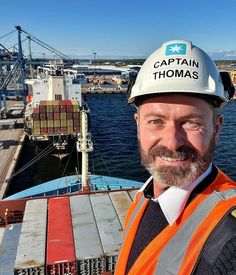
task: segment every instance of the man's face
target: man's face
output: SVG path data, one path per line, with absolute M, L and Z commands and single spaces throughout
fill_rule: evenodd
M 190 183 L 203 173 L 208 167 L 212 160 L 212 156 L 216 141 L 218 138 L 223 120 L 221 116 L 213 120 L 214 112 L 208 103 L 201 99 L 189 96 L 181 95 L 166 95 L 151 98 L 144 101 L 139 107 L 139 111 L 135 116 L 137 124 L 138 135 L 140 146 L 140 150 L 142 162 L 147 169 L 153 176 L 155 181 L 161 185 L 168 186 L 177 186 L 182 187 Z

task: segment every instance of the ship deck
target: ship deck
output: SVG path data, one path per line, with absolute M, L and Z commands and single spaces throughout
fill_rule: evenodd
M 0 253 L 1 257 L 0 274 L 93 274 L 113 274 L 122 241 L 122 234 L 126 212 L 138 189 L 125 189 L 127 190 L 103 191 L 71 195 L 7 201 L 0 201 Z

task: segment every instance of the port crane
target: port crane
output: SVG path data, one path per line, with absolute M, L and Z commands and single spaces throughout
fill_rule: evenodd
M 58 50 L 50 46 L 23 29 L 19 26 L 15 26 L 18 33 L 18 50 L 17 57 L 14 55 L 15 60 L 9 73 L 4 80 L 0 86 L 1 108 L 1 113 L 2 117 L 6 117 L 6 100 L 7 96 L 13 96 L 22 97 L 25 105 L 26 103 L 26 97 L 28 94 L 28 88 L 25 83 L 26 75 L 26 65 L 30 64 L 29 65 L 31 78 L 33 75 L 31 47 L 31 41 L 32 41 L 49 51 L 61 59 L 71 60 L 71 58 Z M 25 34 L 29 42 L 29 60 L 25 60 L 22 49 L 22 44 L 21 35 L 23 33 Z M 18 87 L 16 88 L 8 89 L 8 86 L 14 77 L 15 77 Z M 9 50 L 1 44 L 0 45 L 8 56 L 13 57 L 13 56 Z M 15 48 L 16 45 L 12 46 Z M 4 37 L 3 35 L 0 39 Z M 9 34 L 14 33 L 10 32 Z
M 6 111 L 6 97 L 9 96 L 16 96 L 23 97 L 24 102 L 26 102 L 26 97 L 28 94 L 28 89 L 26 84 L 25 83 L 26 74 L 25 67 L 25 62 L 23 56 L 21 40 L 21 30 L 20 26 L 16 26 L 16 28 L 18 32 L 18 53 L 17 58 L 9 73 L 3 82 L 0 88 L 1 103 L 1 115 L 2 113 L 4 118 Z M 18 84 L 21 86 L 19 89 L 10 89 L 12 90 L 7 89 L 8 86 L 10 82 L 14 75 L 17 75 Z

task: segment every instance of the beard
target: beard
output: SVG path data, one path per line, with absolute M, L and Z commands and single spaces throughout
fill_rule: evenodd
M 206 171 L 212 161 L 214 149 L 216 144 L 215 140 L 215 136 L 213 136 L 210 141 L 208 149 L 203 156 L 200 156 L 196 150 L 188 146 L 183 146 L 179 147 L 176 151 L 171 151 L 166 147 L 161 145 L 157 145 L 151 149 L 149 153 L 145 153 L 140 144 L 140 151 L 142 163 L 148 171 L 159 184 L 165 187 L 174 186 L 181 188 L 191 183 Z M 155 165 L 156 157 L 161 157 L 179 159 L 185 159 L 183 166 L 179 167 L 165 166 L 164 165 L 157 168 Z

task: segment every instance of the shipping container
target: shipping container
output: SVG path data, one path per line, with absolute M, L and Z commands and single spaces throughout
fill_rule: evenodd
M 46 113 L 40 113 L 39 116 L 40 116 L 40 120 L 43 121 L 47 119 Z
M 80 127 L 80 119 L 73 119 L 73 126 L 76 127 Z
M 60 128 L 61 127 L 61 123 L 60 120 L 54 120 L 54 127 Z
M 51 135 L 55 134 L 54 128 L 48 127 L 48 134 Z
M 103 255 L 104 253 L 95 218 L 89 195 L 82 195 L 78 196 L 70 196 L 70 203 L 72 220 L 75 248 L 77 263 L 77 270 L 78 274 L 101 274 L 103 270 Z
M 71 119 L 67 119 L 67 126 L 69 127 L 73 127 L 73 120 Z
M 47 128 L 47 121 L 45 120 L 40 120 L 40 128 Z
M 68 105 L 66 106 L 67 112 L 73 112 L 73 108 L 72 104 L 70 105 Z
M 66 112 L 61 112 L 60 115 L 60 119 L 62 120 L 66 120 L 67 119 L 67 115 Z
M 60 120 L 60 126 L 63 127 L 67 127 L 67 120 Z
M 19 238 L 21 230 L 21 224 L 13 224 L 4 228 L 0 228 L 0 258 L 1 256 L 0 263 L 0 274 L 4 275 L 5 274 L 14 274 L 14 266 Z
M 108 194 L 103 193 L 94 194 L 90 195 L 90 197 L 98 229 L 105 257 L 104 258 L 105 262 L 104 271 L 109 271 L 113 272 L 114 270 L 118 255 L 121 247 L 122 239 L 122 226 L 113 204 Z
M 33 121 L 33 128 L 40 128 L 40 121 Z
M 60 120 L 60 113 L 56 112 L 54 112 L 53 115 L 53 119 L 56 120 Z
M 75 133 L 79 133 L 80 131 L 80 127 L 74 126 L 73 129 L 74 134 Z
M 68 111 L 66 115 L 67 119 L 73 119 L 73 113 Z
M 40 199 L 36 200 L 31 200 L 27 201 L 25 209 L 24 215 L 20 237 L 16 256 L 15 265 L 15 274 L 45 274 L 45 252 L 46 236 L 47 214 L 47 199 Z
M 71 100 L 63 100 L 63 104 L 67 106 L 71 106 L 72 105 Z
M 67 128 L 67 133 L 69 134 L 73 134 L 74 130 L 74 128 L 69 126 Z
M 61 274 L 59 275 L 68 274 L 76 274 L 76 261 L 73 236 L 71 216 L 70 211 L 70 202 L 68 197 L 61 197 L 49 199 L 48 206 L 48 217 L 47 240 L 47 258 L 46 256 L 47 272 L 49 274 Z
M 38 104 L 42 107 L 47 105 L 47 101 L 45 100 L 40 100 L 40 104 Z
M 60 133 L 61 129 L 60 127 L 54 127 L 54 133 Z
M 61 127 L 60 129 L 60 133 L 64 134 L 68 133 L 68 127 Z
M 59 105 L 53 105 L 53 112 L 58 112 L 59 114 L 60 110 Z
M 67 108 L 66 110 L 66 105 L 60 105 L 60 112 L 66 112 Z
M 52 127 L 50 128 L 54 127 L 54 121 L 52 120 L 47 120 L 47 124 L 48 128 Z
M 110 198 L 114 207 L 116 211 L 123 229 L 125 218 L 127 213 L 127 209 L 128 209 L 132 201 L 130 197 L 127 192 L 123 191 L 116 191 L 118 192 L 113 192 L 109 193 Z
M 73 112 L 73 118 L 76 119 L 80 119 L 80 113 L 78 112 Z
M 35 136 L 39 136 L 41 131 L 40 132 L 40 128 L 33 128 L 32 134 Z
M 58 100 L 52 100 L 51 102 L 53 106 L 59 106 L 60 105 L 60 101 Z
M 39 105 L 39 113 L 42 114 L 46 113 L 46 106 L 43 106 Z
M 48 133 L 48 128 L 40 128 L 40 135 L 47 135 Z
M 33 113 L 32 116 L 34 121 L 39 121 L 40 119 L 39 113 Z
M 47 112 L 46 117 L 47 115 L 47 120 L 53 120 L 54 118 L 54 116 L 52 112 Z
M 47 111 L 47 113 L 52 113 L 53 112 L 53 106 L 51 105 L 51 103 L 49 103 L 49 101 L 47 101 L 46 111 Z M 49 105 L 50 104 L 50 105 Z

